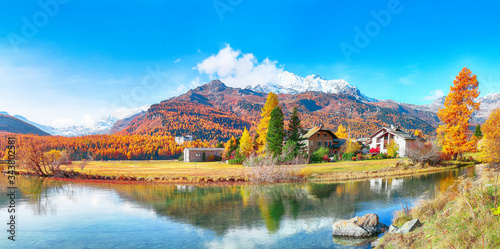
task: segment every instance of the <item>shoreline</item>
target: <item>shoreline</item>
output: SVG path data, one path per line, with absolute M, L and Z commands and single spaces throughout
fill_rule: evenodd
M 131 184 L 186 184 L 203 186 L 220 185 L 264 185 L 256 183 L 250 181 L 248 177 L 244 175 L 230 176 L 157 176 L 146 177 L 128 176 L 123 175 L 119 176 L 107 176 L 77 172 L 65 171 L 66 177 L 56 176 L 42 177 L 24 172 L 16 171 L 16 175 L 36 177 L 60 181 L 96 183 Z M 304 176 L 303 181 L 285 181 L 273 183 L 265 183 L 268 184 L 291 183 L 333 183 L 351 181 L 359 181 L 372 179 L 415 176 L 436 173 L 460 168 L 481 165 L 478 163 L 465 162 L 454 164 L 447 166 L 420 168 L 399 168 L 393 165 L 385 167 L 379 170 L 371 171 L 358 171 L 348 170 L 332 173 L 320 173 L 313 176 Z M 6 171 L 2 171 L 3 175 L 8 175 Z
M 418 204 L 410 209 L 397 211 L 393 217 L 393 222 L 390 226 L 395 226 L 396 232 L 387 232 L 371 246 L 378 248 L 424 247 L 429 246 L 433 247 L 474 248 L 497 248 L 500 244 L 497 233 L 500 223 L 498 218 L 500 211 L 497 201 L 499 197 L 499 168 L 482 163 L 475 165 L 478 178 L 464 178 L 456 182 L 445 191 L 438 195 L 428 199 L 423 200 Z M 410 220 L 418 220 L 420 224 L 400 235 L 397 229 Z

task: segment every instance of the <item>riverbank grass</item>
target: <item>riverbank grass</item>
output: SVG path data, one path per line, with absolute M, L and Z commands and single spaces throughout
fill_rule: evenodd
M 383 238 L 379 248 L 500 248 L 500 213 L 497 212 L 500 205 L 500 188 L 499 173 L 485 171 L 479 180 L 463 179 L 458 180 L 452 187 L 430 200 L 422 201 L 414 208 L 406 212 L 402 211 L 397 213 L 394 222 L 396 226 L 400 225 L 409 220 L 417 218 L 423 223 L 422 227 L 410 233 L 404 235 L 386 234 Z

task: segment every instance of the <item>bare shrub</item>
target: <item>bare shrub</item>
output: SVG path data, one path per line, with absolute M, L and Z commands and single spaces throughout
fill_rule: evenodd
M 302 181 L 304 177 L 299 173 L 305 164 L 305 158 L 300 155 L 290 159 L 290 153 L 293 153 L 293 148 L 291 148 L 278 157 L 267 154 L 261 157 L 252 156 L 245 160 L 243 165 L 248 168 L 246 174 L 250 181 L 257 183 L 275 183 L 279 182 Z
M 61 163 L 61 152 L 56 150 L 52 150 L 48 152 L 44 152 L 41 148 L 43 147 L 38 145 L 31 141 L 30 140 L 27 144 L 24 158 L 23 163 L 28 170 L 42 177 L 54 175 L 58 175 L 62 169 L 60 169 Z
M 407 150 L 408 157 L 412 162 L 413 164 L 418 165 L 418 164 L 423 165 L 427 164 L 431 165 L 435 165 L 439 164 L 442 160 L 441 151 L 435 143 L 429 142 L 425 142 L 418 140 L 409 144 Z
M 86 166 L 87 166 L 88 162 L 87 160 L 83 159 L 80 163 L 80 169 L 83 171 Z

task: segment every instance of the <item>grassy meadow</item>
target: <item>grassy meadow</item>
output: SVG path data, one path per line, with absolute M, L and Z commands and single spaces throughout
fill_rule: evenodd
M 244 165 L 233 165 L 221 162 L 185 162 L 174 160 L 152 160 L 150 161 L 95 161 L 87 162 L 87 165 L 81 170 L 81 162 L 75 162 L 67 166 L 66 170 L 92 175 L 119 177 L 119 176 L 148 178 L 151 177 L 163 177 L 167 179 L 176 179 L 181 178 L 185 181 L 199 182 L 200 178 L 223 179 L 230 177 L 238 177 L 242 179 L 246 179 L 247 169 Z M 396 166 L 401 159 L 385 159 L 381 160 L 351 161 L 311 164 L 305 165 L 295 172 L 310 181 L 333 181 L 385 177 L 435 172 L 470 165 L 474 163 L 450 163 L 444 166 L 436 167 L 415 168 L 400 166 Z

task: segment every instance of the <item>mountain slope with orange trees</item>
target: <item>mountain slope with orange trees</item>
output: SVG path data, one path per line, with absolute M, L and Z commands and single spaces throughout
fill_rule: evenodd
M 260 112 L 266 99 L 267 94 L 246 89 L 228 87 L 220 81 L 216 80 L 189 91 L 185 94 L 165 100 L 160 103 L 152 105 L 148 110 L 131 121 L 129 126 L 117 132 L 116 134 L 138 134 L 178 136 L 188 134 L 193 134 L 195 138 L 216 141 L 224 141 L 233 136 L 240 136 L 244 128 L 254 131 L 260 118 Z M 432 113 L 428 111 L 415 109 L 410 106 L 388 101 L 376 102 L 365 102 L 349 94 L 339 94 L 316 92 L 306 92 L 295 94 L 278 94 L 278 100 L 287 118 L 295 105 L 298 109 L 303 127 L 310 127 L 321 124 L 326 128 L 334 130 L 341 124 L 347 127 L 351 137 L 365 137 L 385 125 L 397 125 L 410 130 L 419 129 L 428 134 L 434 133 L 436 122 Z
M 8 133 L 0 132 L 0 148 L 6 148 L 8 140 L 7 137 L 11 137 L 15 138 L 16 156 L 19 160 L 26 158 L 28 142 L 32 142 L 37 147 L 43 151 L 48 151 L 52 149 L 61 150 L 66 150 L 71 160 L 91 159 L 96 160 L 152 160 L 177 158 L 186 147 L 210 147 L 215 145 L 204 141 L 197 140 L 180 145 L 175 142 L 173 137 L 169 136 L 133 135 L 92 135 L 76 137 L 52 136 L 44 136 Z M 3 158 L 5 151 L 0 150 L 0 158 Z

